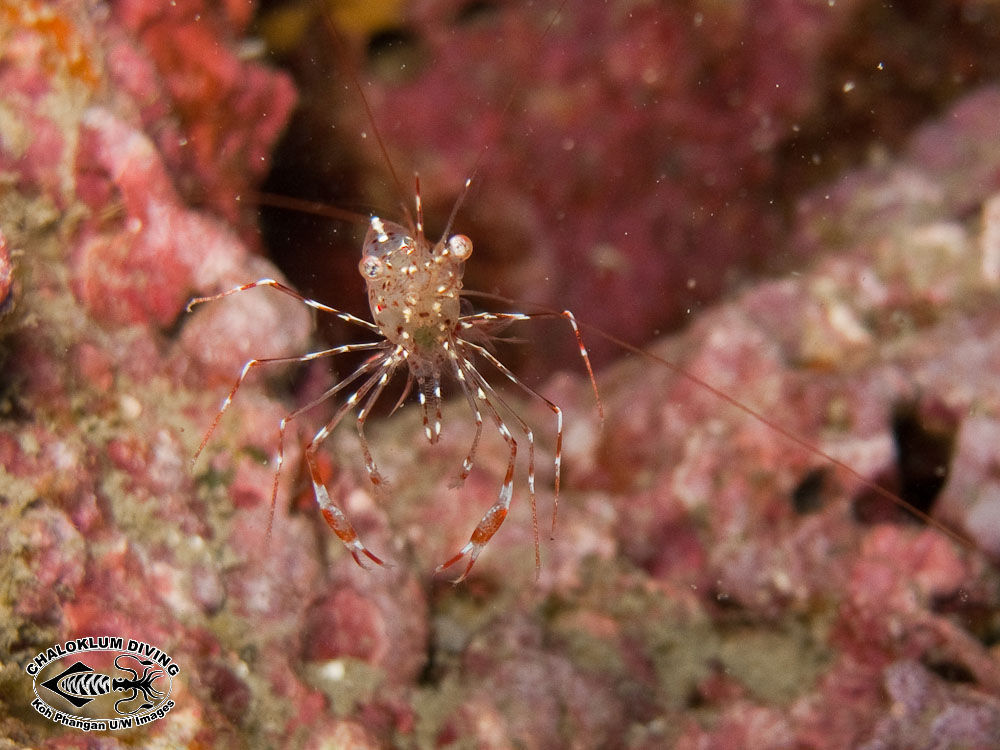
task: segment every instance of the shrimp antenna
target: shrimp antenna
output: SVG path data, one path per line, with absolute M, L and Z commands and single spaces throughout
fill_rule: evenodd
M 520 81 L 514 80 L 511 84 L 497 122 L 502 123 L 506 122 L 507 116 L 522 86 Z M 470 184 L 474 180 L 483 164 L 489 148 L 489 142 L 487 142 L 480 151 L 474 162 L 464 189 L 458 200 L 458 204 L 463 200 Z M 542 34 L 541 41 L 545 40 L 562 14 L 568 0 L 562 0 L 558 7 L 553 13 Z M 452 213 L 452 219 L 457 211 L 457 203 Z M 450 218 L 449 227 L 451 222 Z
M 442 243 L 448 237 L 459 210 L 468 194 L 472 183 L 482 167 L 490 145 L 488 140 L 479 151 L 461 191 L 452 208 L 442 234 Z M 521 87 L 520 82 L 514 80 L 507 93 L 505 102 L 501 110 L 498 122 L 504 123 Z M 561 14 L 568 0 L 562 1 L 549 20 L 540 39 L 545 40 Z
M 472 181 L 471 175 L 465 182 L 463 188 L 453 206 L 446 223 L 442 235 L 441 242 L 444 242 L 447 238 L 460 207 L 468 194 Z
M 793 431 L 784 427 L 758 410 L 751 407 L 673 362 L 627 342 L 585 321 L 579 321 L 579 326 L 588 333 L 592 333 L 630 352 L 653 360 L 680 376 L 705 389 L 719 399 L 768 427 L 787 440 L 824 459 L 859 482 L 865 487 L 927 524 L 937 529 L 962 546 L 968 548 L 975 546 L 970 540 L 866 476 L 852 467 Z M 462 290 L 463 295 L 489 299 L 506 305 L 518 305 L 517 301 L 496 294 Z M 552 315 L 558 312 L 538 303 L 529 303 L 539 310 Z
M 368 224 L 369 216 L 364 214 L 339 208 L 317 201 L 313 201 L 266 192 L 247 191 L 246 195 L 253 200 L 255 204 L 269 206 L 275 208 L 289 210 L 356 224 Z
M 364 107 L 371 128 L 383 159 L 391 176 L 405 215 L 410 218 L 411 214 L 405 199 L 406 193 L 394 167 L 383 138 L 379 129 L 371 106 L 354 66 L 350 63 L 350 59 L 347 53 L 347 46 L 328 10 L 325 3 L 321 10 L 321 14 L 332 37 L 339 56 L 343 60 L 352 82 L 359 95 Z
M 392 179 L 405 216 L 412 222 L 411 214 L 405 198 L 406 194 L 392 161 L 380 130 L 377 125 L 373 110 L 356 71 L 347 53 L 347 45 L 327 7 L 323 5 L 321 14 L 352 82 L 359 95 L 380 152 Z M 488 141 L 478 153 L 460 194 L 453 207 L 441 238 L 446 238 L 474 179 L 483 165 L 489 149 Z M 338 219 L 346 218 L 338 210 L 326 211 L 321 205 L 306 201 L 301 203 L 295 200 L 284 200 L 280 196 L 262 195 L 266 203 L 279 207 L 286 207 L 322 216 Z M 520 81 L 513 81 L 510 86 L 498 122 L 505 122 L 521 87 Z M 542 34 L 543 40 L 554 27 L 568 1 L 563 0 L 550 18 Z M 350 215 L 347 219 L 354 222 L 354 216 Z
M 935 528 L 963 547 L 967 548 L 974 547 L 974 543 L 964 536 L 913 505 L 852 467 L 793 431 L 782 426 L 756 409 L 745 404 L 671 361 L 635 346 L 595 326 L 581 321 L 581 327 L 627 350 L 653 360 L 708 391 L 716 397 L 760 422 L 787 440 L 824 459 L 862 484 L 865 488 L 874 492 L 916 518 Z

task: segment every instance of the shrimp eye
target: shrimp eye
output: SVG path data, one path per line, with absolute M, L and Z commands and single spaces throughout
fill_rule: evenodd
M 382 274 L 384 266 L 381 260 L 377 257 L 370 255 L 366 255 L 361 260 L 359 264 L 359 269 L 362 275 L 368 279 L 376 279 Z
M 473 247 L 471 239 L 465 235 L 458 234 L 450 237 L 447 242 L 447 246 L 449 251 L 452 256 L 459 260 L 465 260 L 471 256 Z

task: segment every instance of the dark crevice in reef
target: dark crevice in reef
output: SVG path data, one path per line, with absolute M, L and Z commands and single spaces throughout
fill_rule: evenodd
M 926 655 L 921 661 L 927 669 L 943 679 L 951 683 L 968 684 L 973 685 L 978 683 L 972 670 L 963 664 L 950 659 L 936 659 Z
M 792 493 L 791 500 L 795 512 L 800 515 L 806 515 L 821 510 L 824 504 L 824 493 L 828 471 L 827 467 L 818 467 L 808 471 Z
M 891 426 L 896 455 L 895 465 L 876 480 L 881 486 L 897 495 L 920 512 L 930 514 L 937 499 L 947 480 L 954 452 L 959 425 L 959 416 L 938 399 L 925 397 L 897 402 L 892 409 Z M 856 498 L 853 507 L 855 518 L 864 523 L 916 521 L 917 517 L 873 491 L 864 492 Z
M 961 588 L 955 591 L 933 597 L 930 607 L 935 613 L 948 616 L 987 648 L 991 648 L 1000 642 L 1000 613 L 991 600 L 991 596 L 980 591 Z

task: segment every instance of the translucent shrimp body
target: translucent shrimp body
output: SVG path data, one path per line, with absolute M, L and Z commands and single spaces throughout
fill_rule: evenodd
M 395 374 L 405 363 L 408 379 L 400 403 L 416 383 L 426 438 L 433 444 L 441 435 L 441 382 L 447 375 L 457 382 L 474 417 L 475 433 L 459 475 L 460 482 L 467 478 L 472 469 L 486 414 L 508 447 L 508 464 L 496 502 L 488 508 L 465 546 L 435 570 L 440 571 L 464 561 L 464 568 L 456 582 L 465 579 L 481 551 L 500 527 L 511 505 L 519 436 L 527 445 L 527 483 L 534 528 L 536 574 L 540 569 L 535 493 L 535 443 L 532 428 L 504 399 L 477 368 L 476 359 L 546 405 L 556 416 L 552 528 L 558 505 L 563 424 L 562 409 L 520 380 L 483 345 L 499 326 L 542 317 L 561 317 L 570 324 L 596 396 L 597 389 L 587 352 L 572 312 L 460 314 L 464 264 L 472 252 L 472 242 L 464 235 L 445 236 L 432 246 L 424 235 L 418 179 L 416 187 L 416 222 L 408 220 L 409 228 L 373 216 L 363 244 L 359 270 L 366 283 L 373 323 L 304 297 L 275 279 L 262 279 L 212 296 L 193 299 L 187 308 L 260 286 L 270 286 L 312 307 L 380 336 L 379 341 L 343 345 L 294 357 L 249 360 L 225 400 L 196 453 L 197 459 L 246 376 L 259 364 L 301 362 L 362 350 L 373 353 L 364 363 L 317 398 L 285 416 L 279 424 L 279 446 L 272 492 L 272 514 L 283 460 L 284 433 L 289 422 L 303 412 L 354 387 L 329 422 L 318 431 L 304 451 L 316 500 L 324 519 L 362 568 L 385 564 L 364 545 L 346 515 L 326 490 L 317 457 L 320 446 L 347 414 L 356 410 L 356 424 L 367 473 L 374 487 L 383 484 L 365 433 L 366 418 Z
M 460 294 L 465 261 L 471 254 L 473 243 L 464 235 L 456 235 L 431 247 L 424 236 L 420 220 L 412 232 L 400 225 L 373 217 L 364 242 L 359 269 L 366 282 L 370 308 L 375 324 L 386 339 L 397 347 L 395 356 L 405 358 L 412 379 L 416 381 L 425 417 L 424 422 L 428 439 L 435 443 L 440 433 L 440 385 L 443 370 L 453 370 L 454 339 L 458 332 L 460 317 Z M 428 403 L 436 415 L 433 427 L 427 417 Z

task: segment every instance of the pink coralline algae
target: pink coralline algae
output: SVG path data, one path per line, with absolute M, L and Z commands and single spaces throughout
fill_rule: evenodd
M 844 161 L 896 146 L 918 120 L 899 118 L 900 108 L 933 110 L 992 65 L 991 12 L 978 3 L 974 22 L 961 2 L 936 3 L 925 24 L 883 4 L 855 0 L 821 3 L 786 0 L 725 3 L 556 3 L 507 8 L 494 3 L 416 2 L 397 14 L 388 34 L 372 36 L 366 56 L 353 57 L 403 189 L 396 189 L 371 133 L 371 122 L 345 73 L 324 26 L 316 22 L 294 66 L 307 94 L 284 173 L 274 187 L 319 201 L 341 196 L 348 207 L 365 206 L 394 218 L 411 190 L 413 170 L 420 173 L 431 234 L 437 233 L 475 165 L 473 187 L 455 226 L 478 243 L 467 273 L 468 286 L 573 311 L 594 323 L 641 341 L 671 328 L 761 267 L 782 267 L 802 261 L 784 241 L 802 186 L 815 184 Z M 306 222 L 284 223 L 273 233 L 287 259 L 278 260 L 299 283 L 326 300 L 360 300 L 346 263 L 323 249 L 345 241 Z M 551 342 L 532 372 L 540 373 L 569 354 L 573 344 L 560 338 Z M 591 344 L 596 359 L 602 362 L 612 347 L 600 340 Z M 357 189 L 345 195 L 341 182 L 356 172 Z M 927 49 L 935 49 L 937 66 L 926 66 Z M 563 6 L 550 28 L 552 5 Z M 926 91 L 941 74 L 940 90 Z
M 179 198 L 173 191 L 158 152 L 146 136 L 106 110 L 93 107 L 83 114 L 79 158 L 87 170 L 109 176 L 110 185 L 81 184 L 81 199 L 90 203 L 95 192 L 102 203 L 112 191 L 117 195 L 122 215 L 121 224 L 111 231 L 98 227 L 84 229 L 71 262 L 78 300 L 102 323 L 150 322 L 164 327 L 176 319 L 189 299 L 190 290 L 207 278 L 221 283 L 235 280 L 245 251 L 234 236 L 216 220 L 182 208 Z
M 750 268 L 761 263 L 781 232 L 781 210 L 771 196 L 779 144 L 797 120 L 815 108 L 823 50 L 850 21 L 854 1 L 827 6 L 782 2 L 709 8 L 697 3 L 654 5 L 567 3 L 548 33 L 546 10 L 497 13 L 492 23 L 462 22 L 462 3 L 417 3 L 401 21 L 427 65 L 415 64 L 405 80 L 377 80 L 365 88 L 405 191 L 410 189 L 412 169 L 420 171 L 432 232 L 439 227 L 485 147 L 470 199 L 460 218 L 461 231 L 477 239 L 477 263 L 469 265 L 469 285 L 572 310 L 611 330 L 629 330 L 639 339 L 682 318 L 686 310 L 719 294 L 728 280 L 718 269 L 729 264 Z M 338 89 L 313 59 L 331 47 L 320 25 L 299 66 L 314 99 L 327 102 Z M 372 194 L 384 210 L 394 209 L 400 199 L 378 150 L 368 149 L 362 186 L 380 186 Z M 311 150 L 328 138 L 330 112 L 312 101 L 303 141 Z M 367 115 L 360 104 L 343 115 L 347 132 L 368 132 Z M 331 296 L 350 298 L 331 274 L 327 283 L 302 279 Z M 288 179 L 289 187 L 300 190 L 302 163 Z M 504 38 L 504 55 L 494 55 L 497 34 Z M 339 134 L 331 147 L 335 157 L 345 146 Z M 593 345 L 599 359 L 609 348 L 600 340 Z M 698 272 L 694 259 L 713 272 Z M 340 95 L 329 109 L 343 108 Z M 659 305 L 641 304 L 655 295 Z
M 244 243 L 250 230 L 233 197 L 253 184 L 293 94 L 281 76 L 243 59 L 239 39 L 250 8 L 237 2 L 211 8 L 193 1 L 91 6 L 68 2 L 0 4 L 0 229 L 14 302 L 0 320 L 0 605 L 0 737 L 11 746 L 49 748 L 185 747 L 872 748 L 997 747 L 1000 727 L 997 441 L 1000 434 L 999 175 L 999 90 L 984 86 L 917 130 L 902 148 L 803 196 L 779 250 L 815 261 L 794 275 L 757 284 L 696 316 L 683 334 L 630 353 L 597 374 L 606 418 L 602 426 L 577 355 L 554 359 L 568 371 L 529 384 L 566 409 L 559 521 L 550 540 L 555 419 L 545 404 L 512 387 L 502 394 L 535 434 L 542 567 L 536 582 L 522 438 L 511 514 L 460 587 L 430 574 L 463 543 L 500 488 L 508 449 L 488 420 L 470 477 L 455 487 L 476 428 L 463 398 L 447 400 L 440 443 L 425 442 L 416 408 L 371 416 L 368 432 L 386 484 L 368 482 L 353 423 L 332 433 L 318 455 L 326 485 L 369 547 L 393 566 L 373 573 L 360 569 L 317 513 L 302 461 L 302 446 L 334 412 L 328 403 L 289 424 L 276 505 L 270 505 L 279 421 L 357 366 L 348 362 L 264 365 L 245 382 L 196 463 L 190 460 L 246 359 L 289 356 L 310 350 L 310 315 L 296 300 L 263 288 L 184 311 L 187 299 L 279 272 Z M 25 667 L 42 650 L 71 638 L 107 635 L 155 643 L 180 665 L 168 715 L 127 731 L 86 733 L 40 716 Z M 666 258 L 671 230 L 734 247 L 747 237 L 746 208 L 650 225 L 648 199 L 629 220 L 638 252 Z M 597 153 L 593 190 L 609 192 L 608 171 L 629 166 L 587 139 L 574 105 L 555 129 L 537 124 L 547 160 L 572 136 L 571 162 Z M 666 365 L 667 359 L 725 391 L 857 473 L 795 443 Z M 878 505 L 875 480 L 921 502 L 936 523 L 920 523 Z M 650 24 L 647 7 L 625 24 L 649 56 L 675 27 Z M 729 120 L 677 158 L 708 173 L 703 157 L 724 142 Z M 597 12 L 569 3 L 568 27 L 603 33 Z M 560 85 L 525 92 L 532 110 L 558 110 Z M 573 73 L 558 30 L 539 64 Z M 577 289 L 606 290 L 607 277 L 575 264 Z M 638 307 L 659 304 L 655 284 L 630 284 Z M 575 229 L 582 237 L 623 218 L 598 214 Z M 566 190 L 531 177 L 526 196 Z M 625 112 L 624 130 L 643 143 L 651 136 Z M 631 59 L 610 48 L 609 77 Z M 429 171 L 465 168 L 461 153 Z M 778 33 L 763 27 L 751 41 L 761 47 Z M 677 88 L 693 75 L 679 55 Z M 598 328 L 583 326 L 589 344 L 603 340 Z
M 189 202 L 209 207 L 232 223 L 241 218 L 240 200 L 266 173 L 270 163 L 270 148 L 286 122 L 294 94 L 288 79 L 255 62 L 247 61 L 238 39 L 251 21 L 255 5 L 250 2 L 226 2 L 211 6 L 199 0 L 179 0 L 168 4 L 143 0 L 123 0 L 115 4 L 115 18 L 129 38 L 108 50 L 107 65 L 114 84 L 137 106 L 144 129 L 152 135 L 178 188 Z

